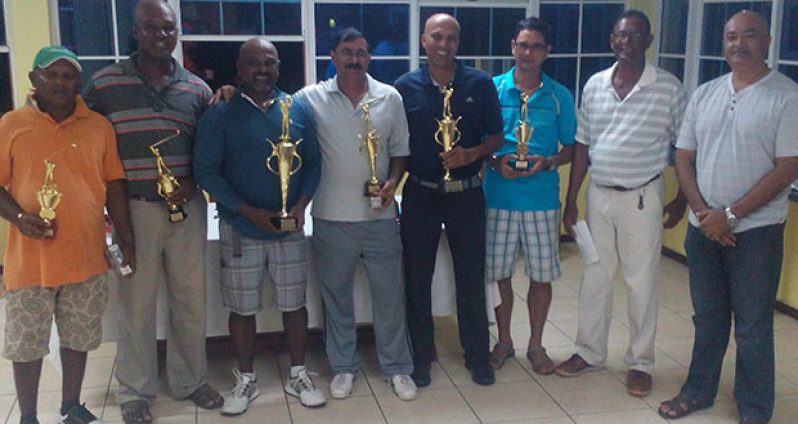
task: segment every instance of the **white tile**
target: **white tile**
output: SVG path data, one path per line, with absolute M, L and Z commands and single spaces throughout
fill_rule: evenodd
M 434 389 L 420 391 L 417 399 L 409 402 L 400 400 L 394 394 L 375 394 L 385 417 L 389 423 L 401 424 L 416 423 L 456 424 L 479 423 L 478 419 L 464 399 L 456 390 Z
M 656 412 L 649 409 L 641 409 L 643 410 L 608 412 L 594 414 L 576 415 L 571 415 L 577 424 L 609 424 L 624 423 L 647 424 L 662 424 L 666 422 Z
M 491 386 L 476 386 L 462 387 L 461 392 L 480 419 L 484 422 L 508 421 L 524 419 L 562 416 L 564 412 L 538 384 L 530 380 L 516 383 L 498 383 Z
M 373 396 L 363 396 L 339 400 L 335 399 L 329 400 L 325 406 L 318 408 L 309 408 L 293 403 L 289 405 L 292 420 L 294 424 L 319 424 L 328 423 L 365 424 L 386 423 L 383 417 L 377 402 Z
M 560 377 L 544 378 L 538 380 L 551 397 L 569 414 L 580 414 L 641 409 L 647 406 L 641 399 L 627 395 L 625 385 L 607 371 L 599 371 L 572 378 L 564 378 Z

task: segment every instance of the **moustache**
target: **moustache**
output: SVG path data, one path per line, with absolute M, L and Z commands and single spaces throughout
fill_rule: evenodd
M 361 65 L 356 63 L 351 63 L 353 64 L 347 64 L 345 67 L 345 69 L 354 69 L 358 70 L 362 69 L 362 67 Z

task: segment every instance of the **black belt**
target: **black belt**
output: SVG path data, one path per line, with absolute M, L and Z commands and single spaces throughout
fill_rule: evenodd
M 157 201 L 161 201 L 164 200 L 160 197 L 152 198 L 142 195 L 131 195 L 130 198 L 131 200 L 142 201 L 153 202 Z
M 474 175 L 466 179 L 458 180 L 455 179 L 448 182 L 441 180 L 437 182 L 430 182 L 410 173 L 408 179 L 423 187 L 449 193 L 455 192 L 459 192 L 472 189 L 479 188 L 482 186 L 482 181 L 479 175 Z
M 660 178 L 661 174 L 658 174 L 647 181 L 643 184 L 636 187 L 627 187 L 616 185 L 612 186 L 608 186 L 597 184 L 601 187 L 611 189 L 617 191 L 624 192 L 636 190 L 646 186 L 656 180 Z

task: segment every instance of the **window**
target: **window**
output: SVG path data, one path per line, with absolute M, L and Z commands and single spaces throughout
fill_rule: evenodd
M 107 65 L 124 59 L 135 50 L 135 43 L 131 36 L 133 10 L 138 0 L 118 0 L 98 2 L 89 2 L 77 0 L 58 0 L 58 11 L 60 43 L 77 54 L 83 68 L 82 79 L 84 84 L 89 82 L 93 73 Z
M 779 71 L 790 77 L 798 83 L 798 0 L 784 0 L 783 11 L 781 17 L 782 21 L 779 54 Z
M 543 1 L 540 10 L 540 17 L 548 22 L 554 29 L 554 44 L 550 56 L 543 66 L 545 72 L 570 90 L 579 103 L 582 89 L 590 76 L 612 65 L 615 61 L 609 42 L 615 19 L 625 10 L 625 1 L 606 1 L 602 2 L 581 0 L 583 1 Z
M 729 18 L 740 11 L 746 9 L 755 11 L 760 13 L 770 21 L 772 4 L 768 1 L 745 1 L 743 2 L 705 2 L 704 7 L 701 34 L 701 45 L 699 57 L 699 63 L 698 80 L 699 84 L 706 82 L 728 72 L 729 68 L 723 57 L 723 27 Z
M 685 65 L 688 23 L 689 4 L 689 0 L 666 0 L 663 5 L 660 26 L 661 29 L 659 37 L 659 66 L 675 75 L 682 81 L 684 81 L 684 71 Z
M 420 7 L 419 35 L 423 33 L 425 21 L 432 15 L 438 13 L 447 13 L 455 17 L 461 25 L 460 43 L 457 55 L 463 64 L 481 69 L 490 75 L 497 75 L 507 71 L 513 66 L 514 62 L 510 48 L 510 43 L 513 36 L 516 23 L 526 17 L 526 9 L 517 7 Z M 427 60 L 422 48 L 420 53 L 422 62 Z
M 326 80 L 335 75 L 335 68 L 330 59 L 331 44 L 338 31 L 352 26 L 363 33 L 370 46 L 372 60 L 369 66 L 369 73 L 375 78 L 390 85 L 400 76 L 409 71 L 409 21 L 409 4 L 394 3 L 364 4 L 348 4 L 316 3 L 315 10 L 316 81 Z
M 11 76 L 9 50 L 6 37 L 5 20 L 5 13 L 2 0 L 0 0 L 0 116 L 5 113 L 13 109 L 13 93 L 11 81 Z
M 216 35 L 301 35 L 301 0 L 182 0 L 180 4 L 182 29 L 184 34 L 191 35 L 211 34 Z

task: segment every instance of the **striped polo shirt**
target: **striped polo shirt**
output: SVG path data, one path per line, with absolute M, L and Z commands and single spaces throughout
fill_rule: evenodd
M 212 93 L 206 83 L 173 60 L 174 71 L 162 88 L 157 89 L 142 78 L 136 69 L 137 53 L 126 60 L 106 67 L 95 73 L 83 96 L 87 104 L 94 110 L 106 116 L 112 123 L 117 136 L 118 148 L 128 179 L 127 192 L 129 197 L 141 197 L 153 200 L 158 199 L 156 182 L 157 170 L 155 158 L 148 146 L 180 130 L 181 135 L 159 146 L 159 150 L 167 167 L 178 177 L 190 176 L 193 142 L 197 121 L 207 107 L 207 102 Z
M 670 146 L 676 142 L 687 101 L 686 92 L 677 78 L 668 72 L 648 64 L 638 82 L 624 99 L 620 99 L 611 82 L 617 63 L 611 67 L 592 76 L 584 88 L 581 106 L 578 113 L 578 126 L 576 141 L 589 147 L 590 177 L 599 185 L 609 186 L 638 187 L 660 174 L 667 164 Z

